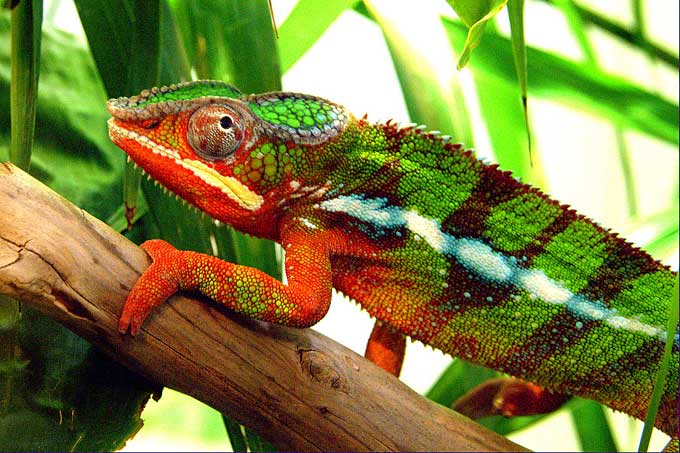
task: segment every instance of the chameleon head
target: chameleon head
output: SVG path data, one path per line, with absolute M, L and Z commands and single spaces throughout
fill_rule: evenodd
M 278 92 L 247 96 L 228 84 L 215 81 L 196 81 L 143 91 L 137 97 L 110 99 L 106 106 L 112 116 L 108 123 L 110 137 L 137 164 L 165 187 L 218 220 L 238 226 L 256 218 L 255 212 L 278 205 L 282 194 L 279 189 L 289 186 L 289 182 L 302 179 L 314 163 L 314 153 L 309 150 L 335 137 L 345 126 L 349 116 L 342 107 L 319 98 L 300 94 Z

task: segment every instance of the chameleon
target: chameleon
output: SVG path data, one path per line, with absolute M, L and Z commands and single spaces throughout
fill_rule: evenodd
M 301 328 L 315 324 L 328 312 L 332 288 L 352 298 L 377 321 L 366 348 L 366 356 L 388 371 L 399 374 L 406 336 L 454 356 L 500 371 L 558 393 L 583 396 L 643 420 L 667 339 L 666 325 L 676 273 L 620 237 L 492 164 L 481 162 L 470 149 L 423 128 L 357 118 L 340 105 L 315 96 L 285 92 L 246 95 L 225 82 L 204 80 L 175 84 L 107 101 L 109 137 L 152 179 L 214 219 L 245 233 L 278 242 L 285 253 L 285 284 L 258 270 L 192 251 L 179 251 L 163 240 L 149 240 L 142 245 L 153 260 L 128 295 L 119 323 L 119 331 L 137 334 L 150 311 L 178 291 L 196 291 L 233 310 L 256 319 Z M 676 439 L 678 431 L 678 354 L 680 334 L 676 327 L 669 372 L 655 426 Z

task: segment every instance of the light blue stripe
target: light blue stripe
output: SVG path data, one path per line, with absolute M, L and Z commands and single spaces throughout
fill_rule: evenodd
M 572 292 L 560 283 L 548 277 L 541 269 L 523 267 L 520 260 L 497 251 L 479 239 L 464 237 L 459 238 L 442 231 L 440 222 L 422 216 L 415 211 L 389 205 L 386 198 L 368 198 L 356 194 L 338 197 L 319 203 L 317 207 L 329 212 L 342 212 L 370 225 L 378 231 L 384 231 L 405 228 L 418 237 L 422 238 L 436 251 L 453 258 L 471 273 L 491 283 L 504 284 L 529 293 L 530 297 L 549 303 L 563 306 L 582 320 L 603 322 L 613 328 L 648 335 L 665 342 L 667 335 L 665 328 L 646 324 L 637 319 L 621 316 L 616 309 L 607 308 L 601 301 L 593 301 Z M 680 334 L 676 334 L 675 339 L 676 346 L 680 345 Z M 583 328 L 581 321 L 575 323 L 575 328 Z

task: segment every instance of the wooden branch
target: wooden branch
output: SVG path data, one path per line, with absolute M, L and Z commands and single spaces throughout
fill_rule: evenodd
M 111 357 L 156 382 L 187 393 L 255 430 L 283 450 L 399 450 L 520 451 L 525 449 L 454 412 L 428 400 L 360 356 L 316 332 L 245 320 L 215 305 L 183 297 L 175 297 L 152 314 L 137 337 L 118 333 L 116 327 L 125 297 L 149 261 L 145 252 L 98 220 L 73 205 L 14 166 L 0 162 L 0 291 L 34 306 L 108 353 Z

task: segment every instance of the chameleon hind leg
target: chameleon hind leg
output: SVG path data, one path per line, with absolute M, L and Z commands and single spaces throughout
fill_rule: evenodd
M 388 372 L 398 377 L 402 367 L 405 352 L 406 340 L 405 336 L 383 323 L 376 321 L 367 344 L 364 356 Z
M 477 419 L 492 415 L 501 415 L 508 417 L 548 413 L 556 410 L 560 407 L 569 399 L 568 395 L 552 392 L 538 385 L 515 378 L 496 378 L 480 384 L 462 396 L 452 404 L 452 409 L 472 419 Z M 388 372 L 398 377 L 402 367 L 405 350 L 405 336 L 383 323 L 376 321 L 366 347 L 365 357 Z
M 472 419 L 476 419 L 492 415 L 501 415 L 508 417 L 542 414 L 552 412 L 560 408 L 571 396 L 553 392 L 536 384 L 515 378 L 495 378 L 487 381 L 475 387 L 452 403 L 452 408 Z

